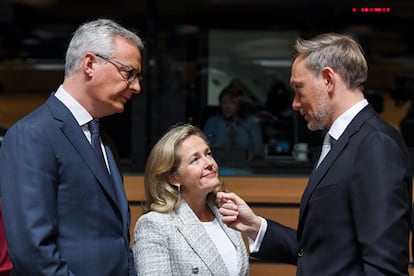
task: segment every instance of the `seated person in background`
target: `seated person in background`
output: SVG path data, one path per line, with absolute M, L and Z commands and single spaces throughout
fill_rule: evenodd
M 251 94 L 238 80 L 234 80 L 226 87 L 222 91 L 219 96 L 219 102 L 221 110 L 221 115 L 216 115 L 207 119 L 204 128 L 204 132 L 211 146 L 215 147 L 236 148 L 243 148 L 248 150 L 250 157 L 263 157 L 263 146 L 262 131 L 260 121 L 256 116 L 252 114 L 253 102 Z
M 293 130 L 293 111 L 291 103 L 293 94 L 281 80 L 274 80 L 268 89 L 266 101 L 262 109 L 257 112 L 256 117 L 260 118 L 263 130 L 264 141 L 268 146 L 268 150 L 273 153 L 289 153 L 291 149 L 291 145 L 294 143 Z
M 134 232 L 133 249 L 135 264 L 138 275 L 188 275 L 192 274 L 207 275 L 248 275 L 248 255 L 241 234 L 223 224 L 221 216 L 216 205 L 216 193 L 224 190 L 224 185 L 218 177 L 218 165 L 212 156 L 211 151 L 201 130 L 188 124 L 171 128 L 157 143 L 150 154 L 146 165 L 144 178 L 147 201 L 145 207 L 146 214 L 142 215 L 136 224 Z

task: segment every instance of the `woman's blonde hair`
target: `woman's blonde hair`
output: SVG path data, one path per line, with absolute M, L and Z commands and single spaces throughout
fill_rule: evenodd
M 144 209 L 145 212 L 154 211 L 165 213 L 175 210 L 181 201 L 181 194 L 177 187 L 170 184 L 168 180 L 170 175 L 176 173 L 181 161 L 178 151 L 184 140 L 190 136 L 195 135 L 201 137 L 207 144 L 207 139 L 201 130 L 197 127 L 190 124 L 180 124 L 172 127 L 154 146 L 149 155 L 146 165 L 144 179 L 146 195 L 146 203 Z M 225 190 L 223 182 L 212 192 L 208 194 L 207 201 L 215 205 L 217 192 Z

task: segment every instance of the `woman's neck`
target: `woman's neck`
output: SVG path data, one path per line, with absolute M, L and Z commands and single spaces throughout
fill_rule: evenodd
M 186 200 L 187 203 L 202 223 L 203 222 L 207 222 L 211 221 L 215 219 L 215 215 L 214 214 L 208 205 L 206 201 L 207 200 L 195 201 L 197 200 L 191 201 Z

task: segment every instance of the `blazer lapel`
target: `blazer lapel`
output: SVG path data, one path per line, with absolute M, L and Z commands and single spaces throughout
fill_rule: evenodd
M 350 138 L 354 135 L 367 120 L 376 114 L 370 105 L 368 105 L 360 111 L 347 127 L 336 143 L 332 147 L 328 154 L 318 168 L 313 170 L 311 174 L 307 185 L 302 196 L 300 204 L 299 222 L 298 229 L 298 236 L 300 237 L 301 232 L 308 204 L 307 204 L 313 192 L 318 185 L 329 170 L 332 164 L 339 155 L 344 149 L 348 143 Z
M 239 242 L 238 244 L 239 238 L 239 233 L 231 229 L 226 225 L 222 222 L 221 215 L 216 207 L 210 205 L 210 207 L 213 211 L 215 214 L 215 216 L 221 227 L 226 234 L 229 238 L 237 250 L 238 250 Z
M 222 217 L 217 208 L 218 207 L 212 206 L 214 205 L 209 205 L 211 209 L 214 213 L 216 218 L 220 225 L 223 230 L 229 238 L 233 244 L 237 252 L 238 256 L 238 268 L 241 269 L 243 268 L 244 257 L 245 249 L 245 245 L 244 243 L 240 243 L 240 233 L 230 228 L 222 222 Z
M 210 239 L 208 234 L 203 226 L 186 202 L 183 202 L 177 211 L 177 215 L 180 221 L 177 225 L 178 232 L 182 233 L 183 237 L 193 249 L 206 265 L 213 275 L 227 275 L 228 273 L 226 269 L 225 270 L 226 266 L 214 244 Z

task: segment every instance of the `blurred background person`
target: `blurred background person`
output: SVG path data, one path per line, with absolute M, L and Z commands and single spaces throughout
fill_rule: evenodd
M 291 148 L 294 142 L 294 131 L 293 110 L 291 106 L 293 95 L 292 91 L 280 80 L 274 80 L 271 84 L 266 95 L 266 100 L 264 105 L 256 114 L 260 119 L 263 131 L 263 139 L 268 148 L 267 147 L 268 152 L 278 154 L 290 154 Z
M 216 204 L 216 192 L 224 190 L 224 185 L 218 175 L 218 166 L 208 145 L 205 137 L 200 129 L 188 124 L 171 128 L 156 144 L 149 155 L 145 171 L 146 207 L 146 214 L 142 215 L 136 223 L 132 248 L 134 253 L 135 265 L 138 275 L 188 275 L 192 274 L 225 276 L 226 275 L 248 275 L 248 257 L 244 242 L 240 233 L 228 227 L 223 223 Z
M 242 82 L 236 79 L 223 89 L 219 96 L 219 102 L 221 114 L 212 116 L 208 118 L 204 126 L 204 132 L 209 142 L 212 147 L 233 148 L 243 149 L 247 151 L 249 159 L 256 157 L 263 157 L 264 150 L 263 145 L 262 130 L 260 121 L 253 113 L 255 105 L 253 95 Z

